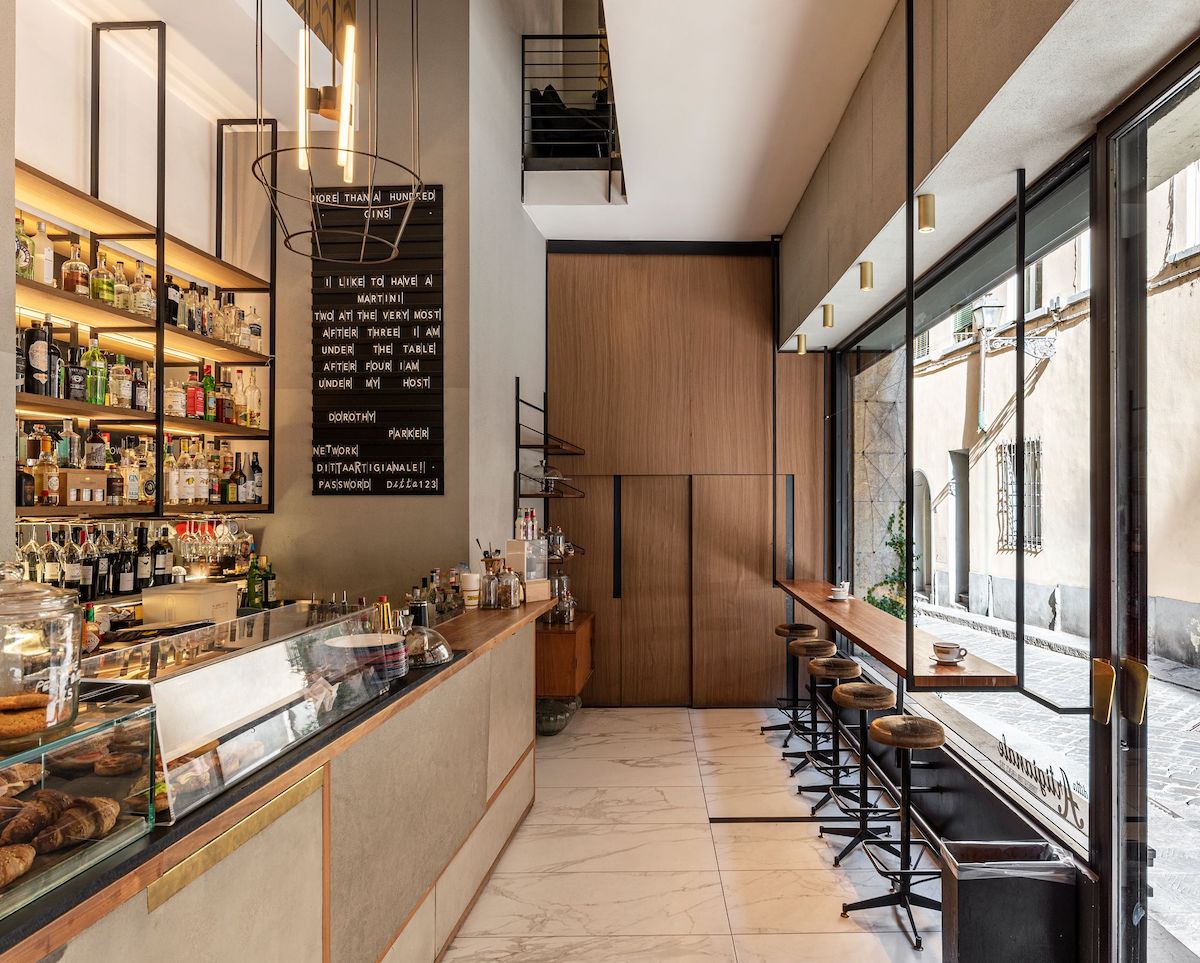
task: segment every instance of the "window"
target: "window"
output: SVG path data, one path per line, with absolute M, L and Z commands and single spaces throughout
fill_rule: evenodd
M 1017 546 L 1017 520 L 1018 505 L 1016 479 L 1016 443 L 997 443 L 996 454 L 998 475 L 997 492 L 998 530 L 998 548 L 1012 552 Z M 1042 547 L 1041 481 L 1042 476 L 1041 455 L 1041 439 L 1026 439 L 1024 446 L 1024 518 L 1025 522 L 1024 547 L 1026 552 L 1039 552 Z
M 923 331 L 914 338 L 914 361 L 918 361 L 929 356 L 929 331 Z
M 973 318 L 973 308 L 969 305 L 960 309 L 955 313 L 953 323 L 954 341 L 959 342 L 971 341 L 974 335 Z

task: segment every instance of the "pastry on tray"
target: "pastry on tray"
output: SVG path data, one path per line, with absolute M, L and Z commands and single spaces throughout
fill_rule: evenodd
M 41 782 L 44 773 L 44 769 L 41 763 L 20 763 L 0 769 L 0 782 L 7 785 L 2 795 L 15 796 Z
M 37 692 L 27 692 L 0 696 L 0 711 L 21 710 L 48 707 L 50 700 L 49 694 Z
M 124 805 L 131 811 L 137 813 L 148 813 L 148 803 L 150 779 L 150 775 L 146 772 L 135 782 L 130 795 L 124 801 Z M 169 800 L 165 781 L 159 772 L 154 783 L 155 800 L 154 805 L 156 812 L 166 812 L 169 808 Z
M 148 721 L 140 720 L 135 722 L 118 725 L 112 732 L 112 740 L 109 748 L 114 752 L 148 752 L 150 740 L 150 725 Z
M 48 728 L 47 709 L 43 707 L 5 710 L 0 711 L 0 740 L 11 740 L 36 734 Z
M 62 753 L 58 753 L 48 756 L 47 760 L 52 771 L 60 774 L 69 776 L 85 774 L 93 772 L 97 762 L 108 754 L 105 749 L 95 748 L 81 749 L 73 749 Z
M 120 812 L 120 805 L 116 800 L 106 797 L 79 797 L 58 818 L 53 824 L 39 832 L 32 843 L 38 853 L 47 853 L 92 839 L 98 839 L 110 832 L 115 825 Z
M 9 845 L 29 842 L 44 829 L 54 823 L 71 804 L 71 797 L 54 790 L 39 790 L 7 823 L 0 832 L 0 844 Z
M 94 772 L 101 776 L 113 776 L 129 774 L 140 771 L 144 765 L 144 758 L 141 754 L 134 752 L 111 752 L 100 757 L 94 764 Z
M 35 855 L 35 847 L 25 844 L 19 844 L 0 847 L 0 887 L 8 885 L 28 872 L 32 865 Z

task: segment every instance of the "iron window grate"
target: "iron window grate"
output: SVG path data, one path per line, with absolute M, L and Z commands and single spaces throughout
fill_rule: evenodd
M 998 443 L 996 449 L 998 479 L 997 490 L 998 544 L 1000 550 L 1014 551 L 1017 547 L 1017 522 L 1018 504 L 1016 480 L 1016 442 Z M 1028 439 L 1024 444 L 1024 551 L 1034 553 L 1043 548 L 1042 531 L 1042 448 L 1040 439 Z

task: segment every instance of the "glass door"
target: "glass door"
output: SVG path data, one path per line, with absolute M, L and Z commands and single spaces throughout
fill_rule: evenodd
M 1113 802 L 1112 875 L 1113 934 L 1121 961 L 1175 963 L 1200 960 L 1200 664 L 1200 74 L 1193 70 L 1161 83 L 1117 130 L 1105 133 L 1113 193 L 1109 218 L 1113 333 L 1114 598 L 1112 664 L 1118 667 L 1118 697 L 1112 711 L 1109 793 Z

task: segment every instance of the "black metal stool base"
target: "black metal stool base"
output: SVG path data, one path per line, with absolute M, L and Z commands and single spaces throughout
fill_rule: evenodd
M 911 942 L 916 950 L 923 950 L 922 938 L 912 913 L 912 906 L 941 911 L 941 901 L 910 891 L 913 886 L 941 878 L 941 868 L 921 868 L 921 860 L 927 853 L 932 857 L 937 851 L 928 841 L 919 839 L 907 840 L 910 857 L 913 849 L 917 850 L 917 858 L 911 861 L 904 858 L 905 841 L 870 839 L 862 842 L 862 847 L 879 875 L 891 881 L 893 892 L 874 898 L 843 904 L 841 915 L 845 919 L 852 911 L 891 906 L 903 906 L 908 919 L 912 935 Z M 912 867 L 907 869 L 894 867 L 887 864 L 879 853 L 880 849 L 895 856 Z

